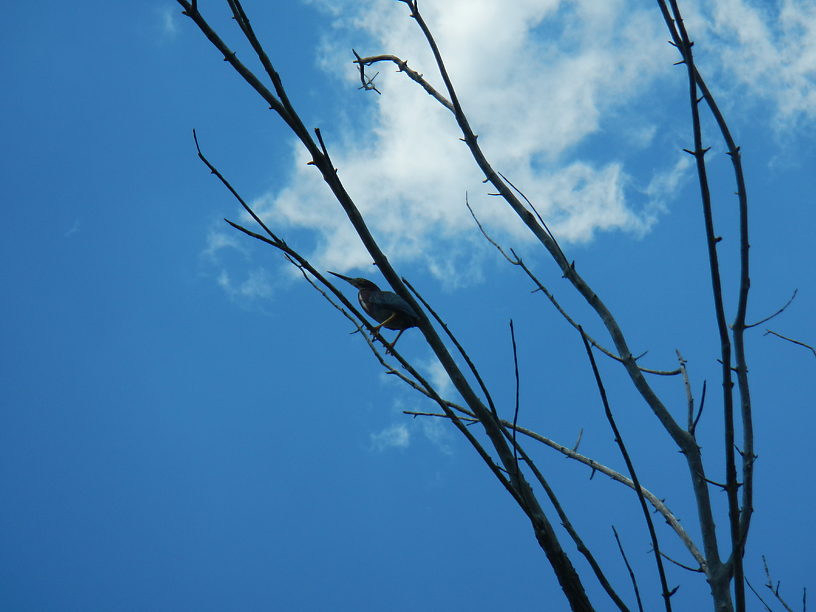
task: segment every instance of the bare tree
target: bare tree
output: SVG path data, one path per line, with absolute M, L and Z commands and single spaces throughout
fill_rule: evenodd
M 511 265 L 522 272 L 575 330 L 576 340 L 584 345 L 604 410 L 627 468 L 625 475 L 518 423 L 518 394 L 514 419 L 502 419 L 479 370 L 448 325 L 406 279 L 397 273 L 339 178 L 319 128 L 311 132 L 301 120 L 272 61 L 258 39 L 240 1 L 226 0 L 233 17 L 264 71 L 257 74 L 236 55 L 203 15 L 196 0 L 178 0 L 184 11 L 229 64 L 281 118 L 306 149 L 310 159 L 394 292 L 417 314 L 417 326 L 465 404 L 459 404 L 443 396 L 396 347 L 379 348 L 380 332 L 322 272 L 259 217 L 215 166 L 204 155 L 196 138 L 199 157 L 240 203 L 259 227 L 255 230 L 227 221 L 236 229 L 279 250 L 325 298 L 353 322 L 383 368 L 435 404 L 436 409 L 411 414 L 448 420 L 465 438 L 529 520 L 536 539 L 547 558 L 573 611 L 593 610 L 583 583 L 594 576 L 618 610 L 629 610 L 576 530 L 544 474 L 526 451 L 530 443 L 544 445 L 632 489 L 637 496 L 651 542 L 665 609 L 671 610 L 674 590 L 666 574 L 666 555 L 662 552 L 651 514 L 658 513 L 692 557 L 692 564 L 675 563 L 703 576 L 710 588 L 712 605 L 715 612 L 746 611 L 743 557 L 753 510 L 754 452 L 751 397 L 744 339 L 750 282 L 749 263 L 748 201 L 740 153 L 724 117 L 694 59 L 693 45 L 676 0 L 657 0 L 657 5 L 686 74 L 691 121 L 690 147 L 686 150 L 696 164 L 714 310 L 720 348 L 722 400 L 722 449 L 726 471 L 723 483 L 710 479 L 696 433 L 706 395 L 695 401 L 685 361 L 678 350 L 678 367 L 670 371 L 644 368 L 633 354 L 624 331 L 602 299 L 579 272 L 530 200 L 492 164 L 482 149 L 432 33 L 415 0 L 400 0 L 433 54 L 441 83 L 438 87 L 395 55 L 354 55 L 363 89 L 377 91 L 367 67 L 390 62 L 448 110 L 483 177 L 544 248 L 575 292 L 585 300 L 607 332 L 611 346 L 587 334 L 581 322 L 565 310 L 531 267 L 513 250 L 502 247 L 474 215 L 476 226 Z M 599 351 L 619 362 L 622 372 L 687 462 L 690 491 L 697 509 L 699 540 L 688 532 L 661 498 L 642 484 L 616 424 L 594 356 Z M 738 203 L 739 265 L 734 313 L 727 314 L 718 251 L 720 241 L 714 219 L 701 117 L 704 112 L 712 117 L 731 160 Z M 676 376 L 688 397 L 683 420 L 678 420 L 649 380 L 667 376 Z M 592 569 L 592 576 L 581 576 L 565 551 L 553 522 L 559 522 Z M 719 536 L 711 489 L 725 491 L 728 514 L 718 522 L 727 525 L 728 547 Z M 549 516 L 542 506 L 542 494 L 553 506 L 557 516 Z M 476 422 L 482 427 L 479 435 L 470 426 Z M 637 592 L 635 572 L 629 570 Z

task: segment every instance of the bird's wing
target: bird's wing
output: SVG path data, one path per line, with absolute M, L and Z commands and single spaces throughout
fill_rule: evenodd
M 380 308 L 403 314 L 414 319 L 419 319 L 415 312 L 407 302 L 403 298 L 392 292 L 379 291 L 372 295 L 368 299 L 375 308 Z

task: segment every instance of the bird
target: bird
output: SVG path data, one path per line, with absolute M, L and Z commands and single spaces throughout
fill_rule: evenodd
M 373 282 L 364 278 L 355 278 L 329 271 L 333 275 L 344 280 L 358 289 L 358 300 L 363 310 L 379 323 L 374 327 L 373 332 L 378 333 L 382 327 L 399 331 L 394 341 L 386 345 L 388 350 L 392 349 L 403 332 L 407 329 L 417 326 L 420 320 L 413 308 L 400 296 L 390 291 L 383 291 Z

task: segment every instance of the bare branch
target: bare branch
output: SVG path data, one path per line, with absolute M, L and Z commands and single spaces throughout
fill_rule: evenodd
M 676 353 L 680 367 L 682 377 L 687 399 L 687 427 L 688 431 L 693 433 L 694 400 L 686 367 L 686 361 L 682 356 L 678 348 L 676 349 Z
M 772 593 L 779 603 L 784 607 L 787 612 L 793 612 L 793 609 L 785 602 L 780 593 L 781 582 L 777 581 L 774 585 L 769 569 L 765 555 L 762 555 L 763 566 L 767 581 L 765 585 Z
M 766 335 L 770 334 L 792 343 L 803 347 L 809 349 L 813 354 L 816 358 L 816 348 L 809 344 L 794 339 L 783 335 L 769 329 L 762 335 Z
M 628 560 L 616 529 L 613 524 L 612 529 L 619 551 L 624 562 L 630 577 L 638 606 L 638 611 L 643 612 L 643 608 L 636 577 Z
M 235 198 L 240 202 L 242 206 L 264 229 L 271 238 L 253 232 L 231 221 L 225 220 L 234 228 L 252 237 L 268 244 L 284 252 L 290 260 L 294 260 L 301 269 L 306 270 L 315 278 L 331 290 L 350 312 L 372 332 L 374 328 L 351 304 L 339 290 L 316 270 L 309 262 L 277 236 L 266 226 L 225 178 L 206 158 L 201 151 L 196 137 L 196 144 L 199 157 L 216 177 L 224 184 Z M 493 460 L 471 433 L 425 379 L 406 361 L 397 352 L 393 351 L 394 356 L 419 384 L 424 389 L 424 393 L 438 404 L 449 416 L 451 420 L 464 435 L 499 480 L 521 505 L 522 501 L 518 496 L 515 489 L 505 477 Z
M 774 612 L 773 610 L 767 603 L 760 595 L 752 585 L 746 577 L 746 583 L 749 588 L 760 601 L 767 612 Z
M 702 144 L 702 133 L 697 88 L 703 82 L 695 66 L 692 49 L 693 44 L 688 35 L 676 0 L 670 0 L 671 14 L 664 0 L 657 0 L 675 45 L 680 52 L 688 73 L 689 91 L 694 149 L 690 152 L 695 158 L 701 196 L 716 321 L 720 339 L 721 355 L 721 373 L 723 390 L 724 442 L 729 520 L 732 550 L 727 564 L 730 571 L 717 575 L 718 581 L 711 584 L 716 604 L 724 606 L 731 604 L 727 586 L 727 575 L 733 572 L 734 582 L 734 594 L 737 612 L 745 611 L 744 574 L 742 562 L 743 548 L 752 510 L 752 488 L 753 456 L 750 461 L 743 460 L 743 475 L 746 485 L 743 495 L 742 513 L 739 504 L 734 448 L 733 384 L 731 374 L 731 340 L 725 316 L 717 245 L 720 239 L 715 233 L 710 192 L 704 156 L 707 150 Z M 742 402 L 743 440 L 747 450 L 753 455 L 753 438 L 751 421 L 750 398 L 743 345 L 743 339 L 748 290 L 750 283 L 748 273 L 748 252 L 747 205 L 738 148 L 734 145 L 724 121 L 710 94 L 703 84 L 703 96 L 718 119 L 721 131 L 729 144 L 729 151 L 734 163 L 740 198 L 740 284 L 738 312 L 733 326 L 738 368 L 738 380 Z M 709 560 L 714 567 L 720 565 L 716 555 L 716 542 L 708 540 L 707 545 Z
M 489 235 L 479 220 L 469 203 L 466 195 L 466 206 L 484 238 L 499 251 L 502 256 L 512 265 L 520 267 L 537 286 L 537 290 L 543 293 L 567 322 L 575 329 L 579 330 L 579 324 L 563 309 L 554 296 L 532 272 L 514 250 L 510 249 L 512 257 L 508 256 L 504 249 Z M 587 338 L 592 345 L 606 355 L 615 360 L 622 363 L 624 360 L 607 349 L 587 334 Z M 664 370 L 657 370 L 636 366 L 643 372 L 663 376 L 671 376 L 680 374 L 681 370 L 677 369 L 668 371 Z
M 674 559 L 668 555 L 661 551 L 661 556 L 668 561 L 676 566 L 691 572 L 700 573 L 704 573 L 703 567 L 692 567 L 688 565 L 682 563 Z
M 645 518 L 649 532 L 662 589 L 662 594 L 666 611 L 671 612 L 671 605 L 670 598 L 675 590 L 669 590 L 656 533 L 635 470 L 627 449 L 615 421 L 607 398 L 606 391 L 594 358 L 591 347 L 581 328 L 579 328 L 586 352 L 589 359 L 601 399 L 603 404 L 606 417 L 611 427 L 623 458 L 626 464 Z
M 794 289 L 793 293 L 786 303 L 780 308 L 772 314 L 754 323 L 750 324 L 746 324 L 744 327 L 746 330 L 760 325 L 770 320 L 783 313 L 791 304 L 797 296 L 798 289 Z
M 518 446 L 516 437 L 520 398 L 520 386 L 518 360 L 516 341 L 512 318 L 509 323 L 512 347 L 514 370 L 515 389 L 514 398 L 514 411 L 512 427 L 512 443 L 514 450 L 514 457 L 516 461 L 516 469 L 518 469 L 518 457 L 517 452 Z
M 519 433 L 529 437 L 547 446 L 569 458 L 589 467 L 594 472 L 598 472 L 634 490 L 635 486 L 631 479 L 601 463 L 553 440 L 518 424 L 516 429 Z M 677 535 L 700 567 L 706 570 L 706 560 L 689 535 L 682 526 L 679 520 L 663 501 L 648 489 L 641 486 L 641 492 L 657 512 L 661 514 L 666 522 Z M 446 414 L 409 411 L 403 413 L 418 416 L 427 416 L 447 418 Z M 468 410 L 454 403 L 449 403 L 450 407 L 460 413 L 473 416 Z M 502 423 L 505 427 L 512 428 L 514 424 L 502 419 Z
M 697 426 L 703 412 L 705 402 L 707 386 L 707 381 L 704 379 L 703 383 L 699 408 L 696 416 L 692 424 L 691 430 L 692 436 L 696 431 Z
M 370 79 L 364 75 L 364 66 L 370 66 L 378 62 L 389 61 L 397 65 L 400 72 L 404 72 L 409 78 L 419 84 L 430 95 L 446 108 L 452 112 L 454 111 L 453 106 L 449 100 L 448 100 L 424 79 L 422 75 L 408 67 L 407 61 L 401 59 L 393 55 L 379 55 L 362 58 L 353 50 L 355 57 L 354 63 L 358 64 L 363 84 L 363 89 L 371 89 L 380 93 L 376 88 L 367 85 L 372 82 L 374 77 Z

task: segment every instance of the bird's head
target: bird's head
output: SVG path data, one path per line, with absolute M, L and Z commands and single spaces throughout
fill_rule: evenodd
M 329 273 L 346 281 L 359 290 L 365 289 L 379 291 L 379 287 L 374 283 L 368 279 L 357 277 L 349 277 L 344 275 L 329 271 Z

